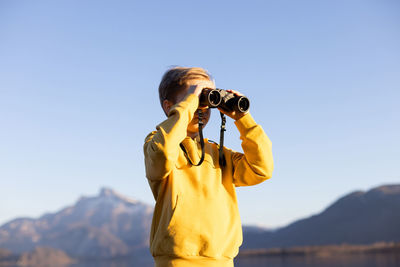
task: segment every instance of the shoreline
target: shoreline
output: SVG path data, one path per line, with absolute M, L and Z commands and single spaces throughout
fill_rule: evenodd
M 376 243 L 367 245 L 355 245 L 351 244 L 333 245 L 309 246 L 300 246 L 284 248 L 253 249 L 244 249 L 239 252 L 238 256 L 239 258 L 254 257 L 263 257 L 278 256 L 282 257 L 287 256 L 313 256 L 326 257 L 338 255 L 349 254 L 361 254 L 384 253 L 400 253 L 400 243 L 396 242 L 391 242 L 389 243 L 383 242 Z

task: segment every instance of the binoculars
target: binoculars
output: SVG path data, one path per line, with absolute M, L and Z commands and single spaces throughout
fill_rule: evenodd
M 210 108 L 217 108 L 219 107 L 226 111 L 234 111 L 240 113 L 244 113 L 248 111 L 250 106 L 250 102 L 248 98 L 244 96 L 238 96 L 223 89 L 212 89 L 206 88 L 202 90 L 200 97 L 200 106 L 207 106 Z

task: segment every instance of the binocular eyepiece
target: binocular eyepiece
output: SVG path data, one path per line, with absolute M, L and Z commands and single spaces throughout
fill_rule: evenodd
M 240 113 L 244 113 L 248 111 L 250 106 L 250 102 L 248 98 L 244 96 L 238 96 L 223 89 L 214 89 L 204 88 L 200 96 L 200 106 L 207 106 L 210 108 L 217 108 L 219 107 L 227 111 L 235 111 Z

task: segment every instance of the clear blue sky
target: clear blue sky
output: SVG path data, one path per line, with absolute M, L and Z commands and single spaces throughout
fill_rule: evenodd
M 354 190 L 365 190 L 380 185 L 400 182 L 400 2 L 394 0 L 278 1 L 15 1 L 0 1 L 0 224 L 19 216 L 38 216 L 46 212 L 53 212 L 76 201 L 80 195 L 96 195 L 101 186 L 107 186 L 133 198 L 155 204 L 144 174 L 142 147 L 144 138 L 164 117 L 158 102 L 157 88 L 163 72 L 171 65 L 196 66 L 204 67 L 214 76 L 218 87 L 238 90 L 250 97 L 252 115 L 263 127 L 273 143 L 275 170 L 273 178 L 258 186 L 238 189 L 239 206 L 243 223 L 276 227 L 321 211 L 339 197 Z M 229 121 L 225 145 L 240 151 L 239 135 L 233 123 Z M 214 112 L 205 133 L 207 137 L 218 141 L 219 116 Z

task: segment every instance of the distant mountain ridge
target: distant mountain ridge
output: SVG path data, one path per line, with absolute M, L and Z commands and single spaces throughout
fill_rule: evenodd
M 22 218 L 13 220 L 0 227 L 0 247 L 6 248 L 15 253 L 29 251 L 38 246 L 51 247 L 62 250 L 74 257 L 84 258 L 99 257 L 105 258 L 128 254 L 139 249 L 147 248 L 153 208 L 149 205 L 125 197 L 108 188 L 102 188 L 98 196 L 92 197 L 81 197 L 75 205 L 65 208 L 58 212 L 44 215 L 37 219 Z
M 244 237 L 245 241 L 242 248 L 260 248 L 283 247 L 340 244 L 344 243 L 351 244 L 368 244 L 381 241 L 388 242 L 400 242 L 400 185 L 385 185 L 370 190 L 366 192 L 360 191 L 356 191 L 342 197 L 319 214 L 295 222 L 287 226 L 274 231 L 266 231 L 256 234 L 248 232 Z
M 8 250 L 16 254 L 32 250 L 38 247 L 48 247 L 63 251 L 73 258 L 82 259 L 93 259 L 118 257 L 141 253 L 139 257 L 149 257 L 148 243 L 153 207 L 144 203 L 127 198 L 108 188 L 103 188 L 97 196 L 91 197 L 81 197 L 74 205 L 64 208 L 58 212 L 46 214 L 37 219 L 21 218 L 10 221 L 0 227 L 0 247 Z M 242 249 L 343 244 L 368 244 L 381 241 L 390 242 L 400 242 L 400 185 L 387 185 L 372 189 L 366 192 L 358 191 L 346 195 L 335 202 L 319 214 L 295 222 L 287 226 L 271 231 L 255 226 L 243 226 L 244 238 Z M 143 251 L 148 255 L 144 256 Z

